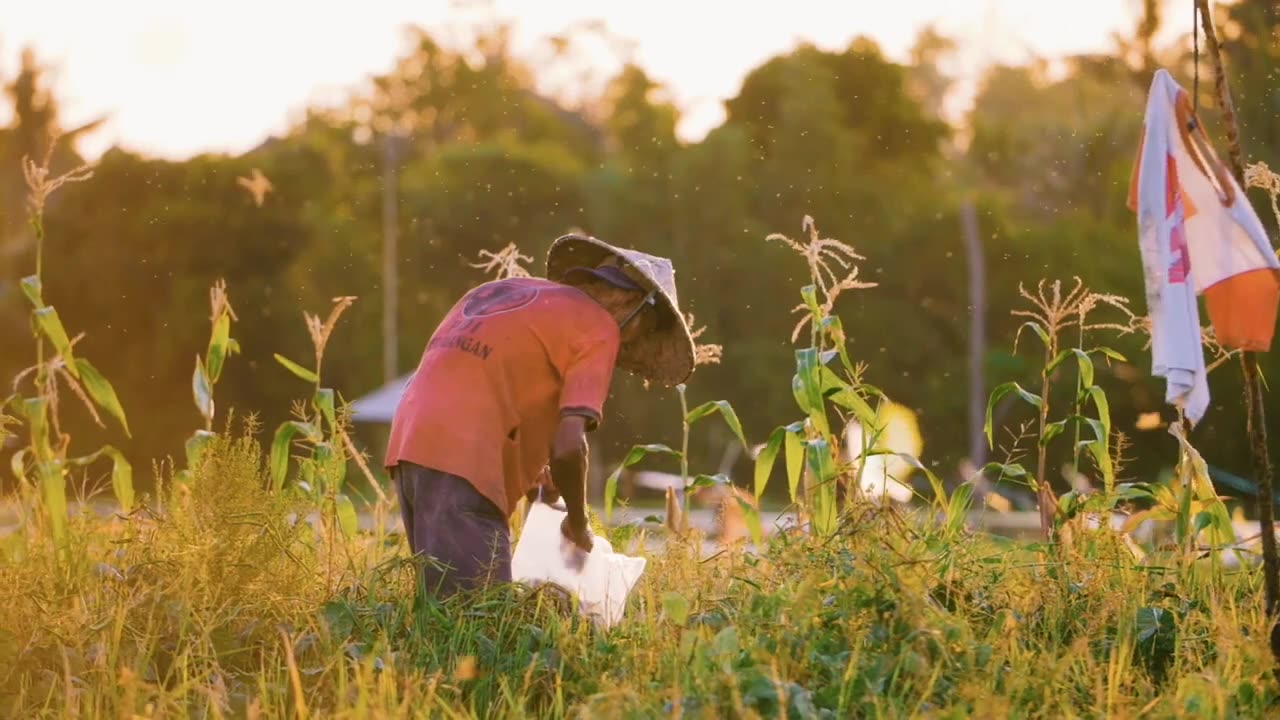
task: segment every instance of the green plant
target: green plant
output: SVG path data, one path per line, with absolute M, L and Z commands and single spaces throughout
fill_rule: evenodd
M 679 460 L 683 499 L 682 517 L 688 517 L 690 495 L 701 489 L 719 485 L 732 485 L 731 478 L 721 473 L 713 475 L 699 474 L 691 478 L 688 459 L 690 430 L 699 420 L 718 413 L 745 449 L 749 449 L 740 421 L 731 404 L 723 400 L 706 402 L 690 410 L 688 406 L 685 384 L 676 385 L 681 404 L 682 443 L 679 450 L 660 444 L 635 445 L 630 449 L 617 469 L 607 477 L 605 484 L 604 509 L 606 521 L 611 517 L 621 473 L 650 455 L 660 455 L 673 456 Z M 740 498 L 736 499 L 743 511 L 754 542 L 761 543 L 763 536 L 757 508 Z
M 85 358 L 74 351 L 83 334 L 70 338 L 55 307 L 45 302 L 43 286 L 45 233 L 44 210 L 47 199 L 64 184 L 87 181 L 93 173 L 86 165 L 59 176 L 50 176 L 49 161 L 57 139 L 51 137 L 46 155 L 41 165 L 24 156 L 23 169 L 28 191 L 29 220 L 36 242 L 36 271 L 19 282 L 32 307 L 31 322 L 36 343 L 37 363 L 18 375 L 14 382 L 15 394 L 6 402 L 28 429 L 28 445 L 14 454 L 10 465 L 23 491 L 25 506 L 31 482 L 39 488 L 40 502 L 58 557 L 64 557 L 67 549 L 67 480 L 72 467 L 85 467 L 105 457 L 112 461 L 111 481 L 115 497 L 124 513 L 132 509 L 134 494 L 131 465 L 115 447 L 106 444 L 88 455 L 69 457 L 70 436 L 61 430 L 59 382 L 80 400 L 98 426 L 106 428 L 99 411 L 114 417 L 126 436 L 130 436 L 126 415 L 110 382 Z M 31 378 L 31 395 L 21 394 L 22 382 Z
M 232 321 L 238 321 L 227 294 L 225 281 L 219 280 L 210 288 L 211 322 L 211 333 L 204 357 L 197 355 L 192 381 L 193 399 L 205 422 L 204 428 L 196 430 L 186 442 L 185 449 L 187 468 L 177 474 L 179 482 L 189 478 L 191 469 L 195 467 L 202 452 L 214 436 L 213 425 L 215 414 L 214 390 L 229 356 L 240 353 L 239 342 L 230 336 Z
M 270 453 L 270 472 L 273 492 L 284 492 L 292 446 L 296 443 L 306 448 L 306 453 L 297 457 L 300 473 L 295 489 L 320 510 L 332 562 L 335 528 L 347 539 L 353 538 L 358 528 L 358 516 L 352 500 L 343 491 L 351 445 L 340 414 L 335 390 L 322 386 L 321 375 L 324 351 L 340 316 L 354 301 L 356 297 L 347 296 L 334 299 L 335 304 L 326 320 L 304 312 L 304 317 L 314 349 L 314 371 L 276 353 L 276 360 L 297 377 L 312 384 L 313 392 L 309 402 L 295 402 L 294 414 L 297 419 L 282 423 L 275 432 Z M 376 490 L 379 486 L 370 480 Z
M 1015 353 L 1023 331 L 1030 328 L 1041 342 L 1043 354 L 1039 394 L 1030 392 L 1014 381 L 999 385 L 990 393 L 984 429 L 989 445 L 994 448 L 993 410 L 999 401 L 1011 394 L 1037 410 L 1036 455 L 1036 472 L 1033 477 L 1019 463 L 991 464 L 983 470 L 998 470 L 1002 476 L 1026 478 L 1039 501 L 1042 534 L 1047 539 L 1051 537 L 1058 520 L 1058 503 L 1047 475 L 1048 448 L 1053 441 L 1073 424 L 1075 434 L 1072 449 L 1072 471 L 1078 471 L 1082 450 L 1087 450 L 1104 482 L 1104 494 L 1098 497 L 1105 503 L 1114 502 L 1115 478 L 1110 410 L 1105 391 L 1095 383 L 1094 355 L 1125 363 L 1125 357 L 1107 346 L 1085 347 L 1086 333 L 1105 329 L 1125 333 L 1132 332 L 1133 323 L 1090 323 L 1089 315 L 1101 305 L 1117 308 L 1133 318 L 1123 298 L 1090 292 L 1077 277 L 1075 286 L 1064 294 L 1060 280 L 1047 287 L 1042 279 L 1035 295 L 1020 286 L 1020 293 L 1031 305 L 1031 309 L 1013 310 L 1012 315 L 1030 318 L 1019 327 L 1014 343 Z M 1051 393 L 1058 370 L 1073 360 L 1077 369 L 1072 411 L 1060 419 L 1051 421 Z M 1073 328 L 1077 333 L 1075 346 L 1062 348 L 1062 336 Z M 1080 425 L 1087 426 L 1093 433 L 1092 439 L 1080 440 Z M 1097 415 L 1091 418 L 1082 411 L 1086 403 L 1093 403 Z
M 805 418 L 775 429 L 757 457 L 755 472 L 755 492 L 758 499 L 763 494 L 779 451 L 785 450 L 790 501 L 800 503 L 801 510 L 811 518 L 813 531 L 821 536 L 835 533 L 839 513 L 837 485 L 843 481 L 850 501 L 860 494 L 861 464 L 857 473 L 850 473 L 837 462 L 841 438 L 830 422 L 829 414 L 833 409 L 842 423 L 848 412 L 867 429 L 859 457 L 864 459 L 883 430 L 871 401 L 884 398 L 883 392 L 861 380 L 865 368 L 853 364 L 847 352 L 846 339 L 840 319 L 833 312 L 835 302 L 844 290 L 871 288 L 877 285 L 859 280 L 856 261 L 864 259 L 841 241 L 820 237 L 813 219 L 805 216 L 803 226 L 809 241 L 799 242 L 778 233 L 767 236 L 766 241 L 780 241 L 806 260 L 812 282 L 801 289 L 802 302 L 794 310 L 802 315 L 792 334 L 793 343 L 807 324 L 810 330 L 808 346 L 795 351 L 796 372 L 792 379 L 793 395 Z M 838 357 L 843 377 L 829 366 Z M 802 478 L 806 480 L 803 492 L 799 492 Z

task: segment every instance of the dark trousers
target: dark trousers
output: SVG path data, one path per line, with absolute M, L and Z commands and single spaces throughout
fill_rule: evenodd
M 511 553 L 508 520 L 496 505 L 477 491 L 468 481 L 458 476 L 402 461 L 392 472 L 396 482 L 405 532 L 413 555 L 426 555 L 422 574 L 423 588 L 428 595 L 444 598 L 461 591 L 478 589 L 494 583 L 511 582 Z

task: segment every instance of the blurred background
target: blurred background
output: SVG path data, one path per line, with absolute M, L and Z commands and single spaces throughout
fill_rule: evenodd
M 107 440 L 126 450 L 145 489 L 153 460 L 174 456 L 201 419 L 192 403 L 191 374 L 208 336 L 209 287 L 225 277 L 244 354 L 231 358 L 216 393 L 220 414 L 257 414 L 267 436 L 309 388 L 273 361 L 273 352 L 306 361 L 312 352 L 302 312 L 326 315 L 335 296 L 357 296 L 328 345 L 323 380 L 351 402 L 412 371 L 431 331 L 457 297 L 486 276 L 470 264 L 514 241 L 540 275 L 549 242 L 571 229 L 674 259 L 682 302 L 724 354 L 689 380 L 690 402 L 725 399 L 735 406 L 752 444 L 800 416 L 792 396 L 794 307 L 809 273 L 802 259 L 764 237 L 775 231 L 800 239 L 803 216 L 862 255 L 861 277 L 878 287 L 844 293 L 837 306 L 865 379 L 917 414 L 925 463 L 951 484 L 965 465 L 993 459 L 979 436 L 988 391 L 1007 380 L 1038 386 L 1039 347 L 1024 341 L 1014 353 L 1020 285 L 1079 277 L 1093 290 L 1128 296 L 1136 313 L 1146 313 L 1134 215 L 1125 206 L 1148 84 L 1159 67 L 1193 88 L 1192 3 L 1143 0 L 1048 3 L 1001 0 L 835 3 L 800 0 L 753 9 L 713 2 L 387 2 L 331 10 L 293 3 L 6 3 L 0 16 L 0 376 L 6 383 L 34 360 L 27 308 L 16 281 L 35 267 L 19 159 L 44 155 L 50 130 L 64 133 L 53 159 L 54 173 L 93 161 L 94 179 L 62 189 L 47 207 L 45 295 L 121 396 L 134 438 L 99 430 L 75 410 L 66 429 L 89 446 Z M 1273 0 L 1216 4 L 1247 160 L 1280 165 L 1280 11 Z M 1143 413 L 1171 415 L 1141 336 L 1101 337 L 1132 361 L 1098 369 L 1118 429 L 1129 437 L 1122 479 L 1153 479 L 1176 460 L 1176 441 L 1161 429 L 1138 429 Z M 680 442 L 679 398 L 619 372 L 592 460 L 610 471 L 633 442 Z M 1233 362 L 1212 374 L 1213 405 L 1192 439 L 1215 469 L 1251 475 L 1239 373 Z M 692 467 L 714 473 L 732 436 L 711 420 L 694 429 Z M 1223 153 L 1208 58 L 1201 58 L 1201 112 Z M 358 423 L 356 437 L 378 464 L 386 426 Z M 1011 401 L 996 408 L 999 423 L 1014 425 L 1032 415 Z M 729 462 L 738 485 L 750 486 L 750 456 Z M 1250 195 L 1273 237 L 1276 229 L 1264 194 Z M 1270 404 L 1271 437 L 1280 437 L 1280 407 Z M 1280 362 L 1263 356 L 1265 377 L 1280 377 Z M 973 282 L 982 283 L 982 305 L 970 302 Z

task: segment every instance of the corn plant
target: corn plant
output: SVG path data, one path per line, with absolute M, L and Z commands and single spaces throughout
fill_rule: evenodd
M 1090 292 L 1077 277 L 1074 287 L 1064 294 L 1060 280 L 1048 286 L 1041 280 L 1035 295 L 1020 286 L 1020 293 L 1031 305 L 1031 309 L 1011 311 L 1014 316 L 1030 318 L 1019 327 L 1014 340 L 1015 353 L 1024 330 L 1031 330 L 1041 342 L 1043 358 L 1038 395 L 1013 380 L 997 386 L 988 397 L 984 430 L 990 447 L 994 447 L 993 410 L 1004 397 L 1011 394 L 1037 411 L 1036 450 L 1036 471 L 1033 476 L 1019 463 L 990 464 L 983 470 L 998 470 L 1002 477 L 1024 478 L 1038 498 L 1042 533 L 1045 539 L 1051 538 L 1057 523 L 1063 519 L 1059 513 L 1058 500 L 1046 475 L 1048 450 L 1053 440 L 1073 426 L 1075 434 L 1072 448 L 1073 470 L 1078 470 L 1082 451 L 1088 452 L 1104 482 L 1104 492 L 1093 504 L 1115 502 L 1115 478 L 1110 411 L 1105 391 L 1095 383 L 1095 355 L 1125 363 L 1125 357 L 1107 346 L 1085 347 L 1089 331 L 1114 330 L 1123 334 L 1132 331 L 1132 324 L 1091 323 L 1089 314 L 1103 304 L 1121 310 L 1132 320 L 1124 298 Z M 1060 368 L 1074 360 L 1077 369 L 1072 411 L 1061 418 L 1051 421 L 1052 410 L 1050 395 Z M 1063 347 L 1063 335 L 1071 329 L 1078 331 L 1075 346 Z M 1090 428 L 1092 439 L 1080 440 L 1081 425 Z M 1072 493 L 1069 511 L 1073 512 L 1081 507 Z M 1096 415 L 1085 415 L 1084 406 L 1091 403 Z
M 299 458 L 300 478 L 296 488 L 312 501 L 321 506 L 326 527 L 331 530 L 334 525 L 348 538 L 353 537 L 357 528 L 357 515 L 352 500 L 342 491 L 346 476 L 347 448 L 345 432 L 339 421 L 335 390 L 322 386 L 321 374 L 324 351 L 339 318 L 356 298 L 347 296 L 334 299 L 335 304 L 326 320 L 304 312 L 304 317 L 314 348 L 314 371 L 279 354 L 275 354 L 275 359 L 295 376 L 314 385 L 310 402 L 296 404 L 294 410 L 297 419 L 283 423 L 276 430 L 271 448 L 270 469 L 274 492 L 283 491 L 288 471 L 291 447 L 296 441 L 308 448 L 308 452 Z
M 606 520 L 611 517 L 621 473 L 651 455 L 676 457 L 680 465 L 681 484 L 683 491 L 683 506 L 679 512 L 681 518 L 688 518 L 690 495 L 702 489 L 719 485 L 732 485 L 731 479 L 723 473 L 710 475 L 700 474 L 690 477 L 689 458 L 689 442 L 692 426 L 697 422 L 713 414 L 719 414 L 745 450 L 749 450 L 741 424 L 735 411 L 730 403 L 724 400 L 710 401 L 689 409 L 685 384 L 678 384 L 676 388 L 680 399 L 682 438 L 680 450 L 674 449 L 664 444 L 635 445 L 630 449 L 617 469 L 607 477 L 605 485 L 604 508 Z M 756 507 L 735 496 L 743 512 L 754 542 L 760 545 L 763 535 L 759 515 Z M 668 507 L 669 521 L 673 508 Z
M 872 288 L 877 284 L 859 280 L 856 261 L 864 259 L 842 241 L 820 237 L 813 219 L 805 216 L 802 228 L 808 235 L 808 242 L 800 242 L 780 234 L 769 235 L 765 241 L 780 241 L 806 260 L 812 282 L 801 289 L 802 303 L 793 310 L 802 315 L 791 336 L 794 343 L 806 325 L 809 329 L 809 346 L 795 350 L 796 372 L 792 379 L 793 396 L 804 418 L 774 429 L 756 459 L 754 488 L 757 499 L 762 496 L 779 452 L 785 451 L 789 497 L 811 518 L 813 531 L 821 536 L 835 533 L 839 511 L 837 497 L 837 483 L 845 482 L 850 500 L 859 493 L 861 470 L 851 475 L 836 461 L 842 441 L 838 432 L 832 428 L 828 412 L 833 409 L 843 422 L 848 412 L 867 428 L 860 457 L 866 458 L 870 446 L 882 431 L 872 400 L 885 398 L 882 392 L 861 380 L 865 368 L 854 365 L 847 351 L 845 334 L 839 317 L 833 313 L 834 304 L 844 290 Z M 843 376 L 830 366 L 838 357 Z M 807 481 L 802 493 L 800 485 L 803 478 Z
M 215 407 L 213 392 L 228 358 L 240 352 L 239 343 L 230 336 L 232 321 L 238 321 L 227 294 L 225 282 L 219 279 L 210 290 L 211 319 L 211 333 L 204 357 L 197 355 L 192 381 L 193 398 L 199 412 L 204 419 L 204 427 L 195 431 L 185 444 L 187 468 L 177 474 L 179 481 L 186 479 L 198 461 L 199 455 L 214 437 L 213 426 Z
M 100 413 L 109 414 L 129 437 L 127 418 L 112 385 L 88 360 L 74 351 L 83 334 L 70 338 L 55 307 L 46 302 L 43 291 L 45 230 L 44 209 L 48 196 L 66 184 L 88 180 L 93 174 L 87 165 L 51 178 L 48 163 L 57 139 L 51 139 L 47 154 L 40 165 L 24 156 L 23 169 L 28 192 L 29 220 L 35 238 L 35 273 L 21 279 L 20 286 L 32 306 L 31 322 L 36 344 L 36 364 L 19 374 L 14 383 L 15 393 L 6 403 L 27 427 L 28 444 L 12 456 L 11 467 L 26 497 L 32 481 L 39 489 L 41 504 L 58 557 L 65 558 L 67 548 L 67 504 L 66 483 L 71 467 L 85 467 L 103 458 L 112 460 L 112 487 L 117 501 L 124 512 L 131 511 L 134 498 L 131 465 L 116 448 L 108 444 L 84 456 L 69 456 L 70 436 L 61 429 L 59 384 L 79 399 L 97 425 L 106 428 Z M 29 396 L 22 389 L 26 380 L 30 380 Z

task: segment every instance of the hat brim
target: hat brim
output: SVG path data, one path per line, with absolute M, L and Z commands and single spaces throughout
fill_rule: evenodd
M 618 366 L 653 382 L 669 387 L 685 382 L 692 373 L 695 365 L 694 341 L 686 321 L 679 309 L 674 283 L 674 272 L 667 260 L 635 251 L 617 248 L 593 237 L 571 234 L 556 239 L 548 252 L 546 278 L 561 283 L 574 268 L 594 268 L 611 256 L 615 256 L 641 274 L 657 293 L 658 311 L 664 315 L 663 329 L 637 339 L 619 353 Z M 660 262 L 670 277 L 658 277 L 653 270 Z

